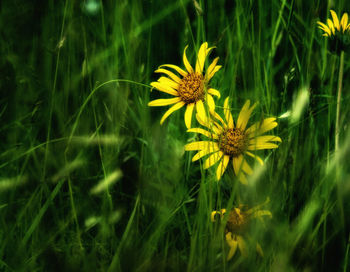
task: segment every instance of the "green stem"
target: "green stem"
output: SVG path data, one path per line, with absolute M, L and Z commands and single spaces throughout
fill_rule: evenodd
M 343 78 L 344 64 L 344 51 L 341 51 L 340 56 L 339 71 L 338 82 L 337 101 L 336 115 L 335 134 L 335 151 L 336 153 L 339 149 L 339 130 L 340 108 L 341 99 L 342 85 Z
M 342 83 L 343 78 L 344 62 L 344 51 L 342 50 L 340 54 L 339 73 L 338 80 L 337 103 L 336 114 L 335 137 L 335 160 L 339 161 L 340 156 L 339 151 L 339 141 L 340 125 L 339 127 L 340 119 L 340 105 L 341 101 Z M 339 215 L 343 228 L 343 233 L 345 229 L 345 218 L 344 214 L 343 197 L 341 185 L 340 180 L 341 167 L 339 163 L 339 162 L 337 162 L 335 170 L 335 175 L 337 186 L 338 203 L 340 212 Z

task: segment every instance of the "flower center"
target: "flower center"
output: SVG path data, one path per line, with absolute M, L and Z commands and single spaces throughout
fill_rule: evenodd
M 219 136 L 219 146 L 222 151 L 227 155 L 231 156 L 236 157 L 242 154 L 245 150 L 247 146 L 247 140 L 248 140 L 247 136 L 245 132 L 238 128 L 230 128 L 226 130 Z
M 226 226 L 226 230 L 227 232 L 238 233 L 242 232 L 247 224 L 249 220 L 249 219 L 246 214 L 242 213 L 241 213 L 240 209 L 237 208 L 230 211 L 228 220 Z
M 186 103 L 192 103 L 197 101 L 203 99 L 204 95 L 204 79 L 202 75 L 194 72 L 183 77 L 179 85 L 178 92 L 182 100 Z

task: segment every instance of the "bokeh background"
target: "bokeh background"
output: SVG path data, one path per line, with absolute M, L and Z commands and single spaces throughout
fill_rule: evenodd
M 233 271 L 349 271 L 350 182 L 349 79 L 350 54 L 346 51 L 340 122 L 340 151 L 334 155 L 334 133 L 339 57 L 327 51 L 328 43 L 315 23 L 320 20 L 325 22 L 333 8 L 339 15 L 350 10 L 349 1 L 293 0 L 185 0 L 49 1 L 2 0 L 0 7 L 0 271 Z M 159 121 L 166 108 L 148 108 L 149 100 L 168 97 L 148 85 L 159 77 L 153 73 L 159 65 L 167 63 L 182 66 L 182 51 L 187 44 L 190 62 L 194 63 L 197 49 L 204 40 L 216 48 L 208 59 L 219 56 L 222 68 L 211 81 L 211 86 L 221 91 L 221 99 L 216 100 L 219 110 L 226 96 L 231 96 L 234 119 L 247 98 L 259 103 L 253 119 L 259 120 L 265 116 L 277 116 L 279 125 L 273 132 L 284 140 L 278 149 L 259 153 L 266 159 L 264 168 L 257 169 L 250 186 L 241 186 L 230 168 L 219 183 L 215 179 L 214 170 L 204 171 L 200 162 L 191 163 L 192 153 L 184 151 L 184 145 L 198 137 L 186 131 L 182 110 L 176 112 L 160 127 Z M 249 230 L 251 241 L 259 241 L 264 251 L 264 258 L 259 257 L 252 247 L 247 258 L 242 258 L 238 252 L 230 262 L 225 262 L 228 248 L 224 239 L 223 228 L 210 222 L 210 211 L 244 204 L 253 207 L 270 197 L 270 201 L 264 208 L 272 211 L 273 219 L 252 225 Z

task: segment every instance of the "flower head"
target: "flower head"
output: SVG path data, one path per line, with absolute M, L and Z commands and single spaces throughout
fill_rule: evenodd
M 197 114 L 203 118 L 206 118 L 205 102 L 211 112 L 215 109 L 215 103 L 212 95 L 220 97 L 220 93 L 218 90 L 207 87 L 210 80 L 221 67 L 221 66 L 217 64 L 219 57 L 215 58 L 208 68 L 205 74 L 203 74 L 205 60 L 213 47 L 208 48 L 208 43 L 206 42 L 201 45 L 198 54 L 195 69 L 193 69 L 188 60 L 186 54 L 187 45 L 185 48 L 183 55 L 183 61 L 186 71 L 176 65 L 166 64 L 160 66 L 155 72 L 164 74 L 167 76 L 161 76 L 157 82 L 152 82 L 151 85 L 152 86 L 160 91 L 174 96 L 173 98 L 165 99 L 159 99 L 149 102 L 148 106 L 161 106 L 174 105 L 168 109 L 161 119 L 160 124 L 164 122 L 167 117 L 175 111 L 186 105 L 185 120 L 186 127 L 191 128 L 191 123 L 193 110 L 195 107 Z M 164 67 L 172 69 L 177 72 L 180 76 L 175 74 Z
M 261 210 L 260 207 L 268 203 L 270 199 L 266 199 L 268 200 L 264 203 L 247 210 L 244 209 L 245 205 L 241 205 L 237 208 L 232 209 L 227 216 L 227 220 L 225 228 L 225 235 L 226 241 L 230 248 L 227 258 L 228 261 L 234 256 L 238 247 L 241 253 L 244 257 L 248 256 L 248 252 L 246 243 L 243 237 L 245 234 L 253 218 L 258 218 L 260 219 L 264 216 L 272 217 L 271 211 L 267 210 Z M 214 222 L 216 221 L 216 215 L 219 215 L 221 220 L 223 220 L 227 212 L 226 209 L 222 209 L 219 211 L 213 211 L 211 214 L 211 221 Z M 259 254 L 263 257 L 263 252 L 261 246 L 257 241 L 256 248 Z
M 262 159 L 251 151 L 266 149 L 273 149 L 279 146 L 272 142 L 281 142 L 281 138 L 273 135 L 261 135 L 277 126 L 276 117 L 267 118 L 247 128 L 248 121 L 256 105 L 249 106 L 251 101 L 247 100 L 239 114 L 236 124 L 234 124 L 233 118 L 229 108 L 229 98 L 227 97 L 224 103 L 224 110 L 225 120 L 219 116 L 216 112 L 212 112 L 213 120 L 204 120 L 198 115 L 197 119 L 200 124 L 208 129 L 198 128 L 189 129 L 188 132 L 199 133 L 210 139 L 205 141 L 198 141 L 190 143 L 185 146 L 185 150 L 190 151 L 199 151 L 192 159 L 193 162 L 203 157 L 208 156 L 204 162 L 204 168 L 206 169 L 214 165 L 219 162 L 216 172 L 217 181 L 219 180 L 225 171 L 230 160 L 232 159 L 233 168 L 235 173 L 243 184 L 247 184 L 246 174 L 250 175 L 253 171 L 247 162 L 245 155 L 255 158 L 261 164 L 263 164 Z
M 327 24 L 323 23 L 319 21 L 317 23 L 319 28 L 324 31 L 324 32 L 323 36 L 328 37 L 330 40 L 331 51 L 333 51 L 337 52 L 343 50 L 349 45 L 350 41 L 350 24 L 348 18 L 348 14 L 344 13 L 340 21 L 339 20 L 337 15 L 335 11 L 331 10 L 330 10 L 332 18 L 332 21 L 331 19 L 327 19 Z

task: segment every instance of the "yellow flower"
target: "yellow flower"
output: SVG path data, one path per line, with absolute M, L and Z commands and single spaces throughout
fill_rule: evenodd
M 350 24 L 348 24 L 348 14 L 344 13 L 340 21 L 340 23 L 337 15 L 334 10 L 330 10 L 333 21 L 331 19 L 327 19 L 327 25 L 319 21 L 317 23 L 319 28 L 325 32 L 323 36 L 331 37 L 336 35 L 336 32 L 343 33 L 348 30 L 350 29 Z
M 317 22 L 319 28 L 324 32 L 323 36 L 329 37 L 330 51 L 334 53 L 339 53 L 347 49 L 350 44 L 350 25 L 347 13 L 344 13 L 340 21 L 339 20 L 337 14 L 332 10 L 330 10 L 332 19 L 327 19 L 327 24 L 321 22 Z
M 229 97 L 227 97 L 224 103 L 224 109 L 225 121 L 215 112 L 211 113 L 217 121 L 208 119 L 204 120 L 197 114 L 197 119 L 200 124 L 208 129 L 198 128 L 193 128 L 186 131 L 199 133 L 210 139 L 205 141 L 198 141 L 190 143 L 185 146 L 185 151 L 198 151 L 191 160 L 195 161 L 205 156 L 209 155 L 204 162 L 204 170 L 219 162 L 216 172 L 217 181 L 219 180 L 225 171 L 231 158 L 234 171 L 242 184 L 248 184 L 247 179 L 245 174 L 251 175 L 253 171 L 246 160 L 245 155 L 255 158 L 261 164 L 263 164 L 262 159 L 251 151 L 266 149 L 273 149 L 279 147 L 274 142 L 281 142 L 281 138 L 273 135 L 261 135 L 277 126 L 276 117 L 267 118 L 247 128 L 247 124 L 253 110 L 256 106 L 256 103 L 250 107 L 250 102 L 248 99 L 239 113 L 236 125 L 234 123 L 232 115 L 229 109 Z
M 264 203 L 248 210 L 244 210 L 244 205 L 241 205 L 237 208 L 233 208 L 229 213 L 227 217 L 227 222 L 225 228 L 225 235 L 226 241 L 230 249 L 227 258 L 228 261 L 234 256 L 238 248 L 243 256 L 246 257 L 248 256 L 248 251 L 246 243 L 243 237 L 243 235 L 246 231 L 252 219 L 257 218 L 261 219 L 264 216 L 272 217 L 271 211 L 267 210 L 261 210 L 260 207 L 268 203 L 270 199 L 266 199 L 268 200 Z M 220 215 L 220 218 L 223 219 L 227 209 L 222 209 L 219 211 L 213 211 L 211 214 L 211 221 L 216 222 L 215 215 Z M 256 246 L 257 252 L 263 257 L 263 252 L 261 246 L 257 241 Z
M 186 71 L 175 65 L 167 64 L 161 65 L 155 72 L 164 74 L 168 76 L 161 76 L 157 82 L 152 82 L 151 85 L 160 91 L 174 96 L 174 98 L 164 99 L 159 99 L 149 102 L 148 106 L 161 106 L 174 105 L 165 112 L 160 122 L 161 125 L 170 114 L 186 105 L 185 117 L 185 123 L 188 129 L 191 127 L 192 114 L 194 107 L 201 118 L 206 118 L 206 111 L 204 101 L 212 112 L 215 108 L 215 104 L 212 95 L 220 97 L 220 93 L 218 90 L 207 87 L 210 80 L 221 67 L 220 65 L 216 65 L 219 58 L 215 58 L 203 75 L 204 64 L 207 56 L 214 47 L 208 48 L 208 43 L 206 42 L 201 45 L 198 54 L 195 69 L 193 69 L 188 60 L 186 54 L 187 45 L 185 48 L 183 55 L 183 60 Z M 175 70 L 181 77 L 166 69 L 163 68 L 166 67 Z

